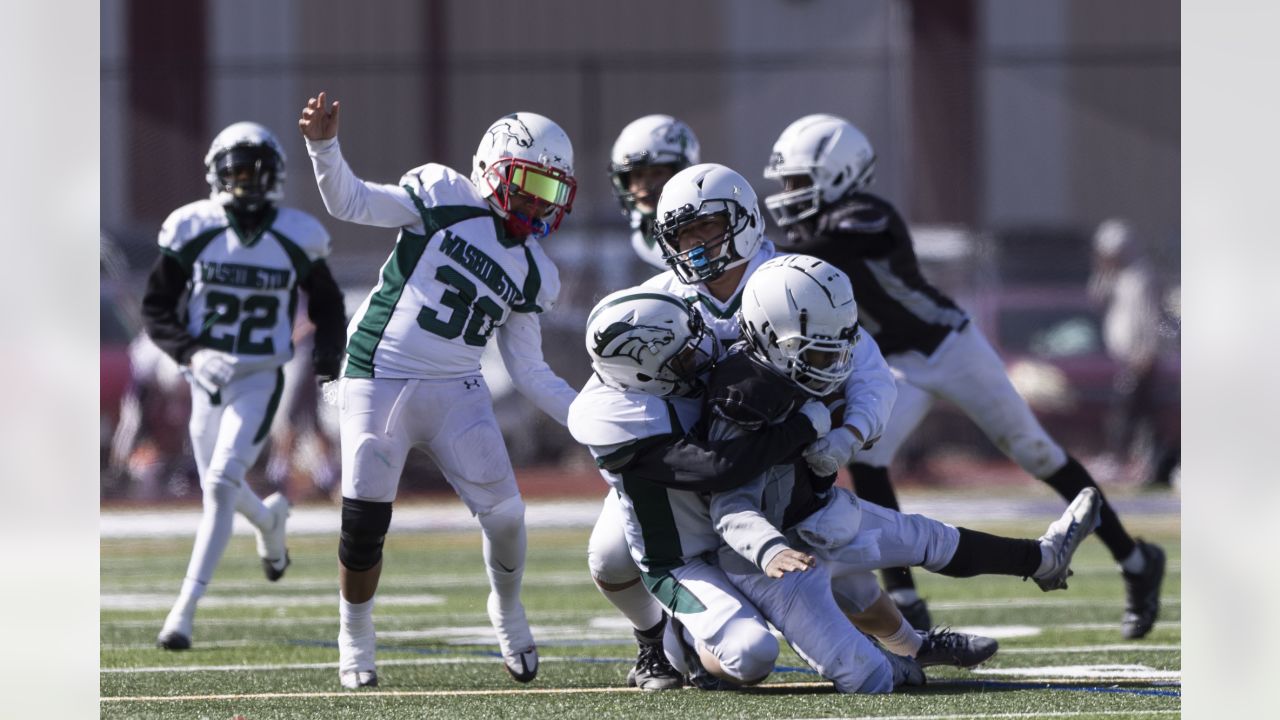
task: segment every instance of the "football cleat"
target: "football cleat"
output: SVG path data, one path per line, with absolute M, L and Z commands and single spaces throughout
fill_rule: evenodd
M 169 631 L 162 631 L 157 640 L 157 646 L 164 649 L 173 651 L 188 650 L 191 646 L 191 640 L 190 636 L 175 630 Z
M 878 645 L 877 646 L 888 660 L 892 671 L 894 689 L 905 686 L 922 686 L 926 684 L 927 678 L 921 665 L 916 659 L 895 654 Z
M 689 670 L 686 680 L 689 685 L 698 689 L 707 691 L 728 690 L 738 689 L 737 685 L 722 679 L 710 673 L 701 662 L 697 649 L 685 639 L 684 634 L 683 624 L 674 617 L 669 617 L 668 621 L 680 646 L 680 652 L 686 666 Z
M 1159 546 L 1138 540 L 1137 547 L 1144 557 L 1146 562 L 1142 572 L 1134 574 L 1123 572 L 1126 594 L 1126 608 L 1122 620 L 1122 636 L 1127 639 L 1138 639 L 1146 636 L 1152 628 L 1158 616 L 1160 591 L 1166 568 L 1166 557 L 1164 552 Z
M 669 662 L 666 658 L 661 635 L 656 639 L 650 639 L 637 635 L 638 645 L 638 653 L 636 662 L 627 675 L 627 686 L 649 691 L 677 689 L 684 685 L 684 677 Z
M 895 604 L 906 621 L 915 629 L 921 632 L 928 632 L 932 626 L 932 620 L 926 602 L 923 598 L 917 598 L 913 601 L 901 603 L 894 597 Z M 893 592 L 889 593 L 893 598 Z
M 535 679 L 538 671 L 539 659 L 536 647 L 531 646 L 525 649 L 503 656 L 503 666 L 513 679 L 521 683 L 528 683 Z
M 378 679 L 376 670 L 361 671 L 355 670 L 339 672 L 341 686 L 346 689 L 354 690 L 366 687 L 378 687 Z
M 1071 559 L 1081 543 L 1099 525 L 1102 499 L 1096 488 L 1088 487 L 1081 491 L 1070 504 L 1062 516 L 1052 523 L 1039 539 L 1040 546 L 1047 551 L 1052 565 L 1044 575 L 1032 579 L 1045 592 L 1067 588 L 1067 578 L 1072 574 L 1070 568 Z
M 270 511 L 273 517 L 273 526 L 265 531 L 255 528 L 258 555 L 262 560 L 264 573 L 268 580 L 273 582 L 279 580 L 283 575 L 290 562 L 285 542 L 286 524 L 290 509 L 290 505 L 286 497 L 279 493 L 274 493 L 262 502 Z
M 915 658 L 921 667 L 944 665 L 965 668 L 971 668 L 985 661 L 995 654 L 998 649 L 998 642 L 994 639 L 982 636 L 955 632 L 947 628 L 935 628 L 923 634 L 921 647 Z

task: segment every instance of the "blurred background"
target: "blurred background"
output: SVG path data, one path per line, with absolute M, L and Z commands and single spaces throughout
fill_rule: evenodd
M 273 129 L 289 154 L 285 202 L 318 216 L 335 239 L 331 265 L 352 312 L 373 285 L 394 241 L 393 232 L 335 222 L 322 206 L 295 121 L 306 98 L 323 89 L 343 104 L 341 136 L 345 157 L 364 179 L 393 183 L 406 169 L 434 160 L 469 174 L 471 154 L 490 121 L 515 109 L 542 112 L 563 126 L 574 142 L 579 190 L 573 213 L 545 245 L 563 277 L 561 304 L 543 319 L 545 353 L 552 368 L 577 387 L 590 373 L 581 338 L 587 312 L 599 297 L 653 274 L 631 252 L 626 221 L 611 193 L 606 170 L 610 145 L 624 125 L 645 113 L 666 112 L 686 121 L 700 138 L 704 160 L 724 163 L 746 174 L 762 197 L 778 189 L 760 176 L 774 139 L 792 120 L 815 111 L 843 115 L 866 132 L 878 153 L 876 192 L 895 203 L 911 224 L 926 276 L 965 306 L 1006 360 L 1012 378 L 1050 432 L 1105 483 L 1143 485 L 1158 481 L 1159 459 L 1178 446 L 1180 431 L 1180 28 L 1178 4 L 1160 0 L 1114 3 L 1097 0 L 725 0 L 610 3 L 551 0 L 525 5 L 488 0 L 287 1 L 105 0 L 101 1 L 101 461 L 103 502 L 199 501 L 198 484 L 185 430 L 190 398 L 175 365 L 138 335 L 138 305 L 161 221 L 176 207 L 207 195 L 202 158 L 214 133 L 234 121 L 255 120 Z M 1136 380 L 1104 342 L 1107 290 L 1119 268 L 1098 262 L 1094 249 L 1100 226 L 1111 218 L 1126 223 L 1130 257 L 1148 274 L 1155 311 L 1146 329 L 1159 339 L 1153 409 L 1117 425 L 1115 411 Z M 296 500 L 331 496 L 336 482 L 336 417 L 314 397 L 301 324 L 298 361 L 286 369 L 296 383 L 250 481 L 261 488 L 280 485 Z M 495 351 L 484 364 L 512 459 L 525 494 L 604 494 L 589 456 L 564 430 L 511 390 Z M 1033 483 L 1002 456 L 968 420 L 941 402 L 899 455 L 895 484 Z M 400 492 L 452 492 L 425 456 L 413 453 Z

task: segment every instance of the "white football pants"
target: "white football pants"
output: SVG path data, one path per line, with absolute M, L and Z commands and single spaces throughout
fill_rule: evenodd
M 1044 430 L 1024 399 L 1019 395 L 1006 374 L 1004 363 L 978 328 L 971 323 L 961 331 L 950 333 L 932 355 L 927 357 L 917 352 L 898 353 L 885 358 L 895 377 L 898 393 L 890 418 L 881 437 L 872 448 L 855 454 L 855 462 L 886 468 L 900 447 L 925 416 L 935 396 L 951 401 L 968 415 L 1000 450 L 1035 477 L 1044 479 L 1067 463 L 1067 454 Z

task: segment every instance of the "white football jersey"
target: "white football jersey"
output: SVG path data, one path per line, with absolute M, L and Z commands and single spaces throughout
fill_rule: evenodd
M 323 226 L 313 216 L 292 208 L 277 207 L 253 236 L 245 237 L 222 205 L 207 198 L 178 208 L 165 220 L 159 235 L 160 250 L 176 259 L 191 275 L 191 287 L 186 309 L 188 331 L 203 346 L 229 353 L 258 367 L 287 362 L 293 355 L 292 334 L 299 280 L 309 274 L 312 263 L 329 255 L 331 239 Z
M 412 378 L 448 378 L 479 372 L 481 356 L 489 338 L 515 313 L 541 313 L 553 307 L 560 288 L 557 270 L 534 237 L 519 243 L 505 243 L 499 220 L 468 179 L 441 164 L 425 164 L 406 173 L 398 183 L 420 218 L 416 223 L 402 227 L 393 251 L 381 270 L 380 280 L 358 309 L 349 325 L 345 375 L 351 377 Z
M 721 302 L 704 289 L 701 283 L 692 285 L 683 283 L 671 269 L 647 280 L 643 286 L 664 289 L 683 298 L 700 312 L 706 324 L 725 348 L 740 340 L 741 336 L 735 316 L 740 307 L 742 294 L 748 279 L 760 265 L 779 254 L 772 242 L 766 239 L 761 245 L 755 256 L 749 261 L 738 286 L 727 301 Z
M 707 500 L 700 493 L 663 487 L 627 469 L 625 463 L 646 440 L 669 435 L 681 437 L 697 422 L 701 409 L 700 398 L 674 397 L 663 398 L 645 393 L 618 390 L 607 386 L 593 375 L 570 406 L 568 427 L 576 441 L 588 447 L 609 486 L 619 494 L 623 511 L 625 536 L 632 558 L 644 572 L 658 573 L 679 566 L 688 560 L 715 550 L 721 543 L 710 518 Z
M 644 232 L 645 225 L 642 214 L 637 210 L 631 210 L 630 215 L 631 231 L 631 241 L 633 249 L 643 262 L 660 270 L 665 270 L 669 268 L 664 258 L 661 247 L 653 236 Z

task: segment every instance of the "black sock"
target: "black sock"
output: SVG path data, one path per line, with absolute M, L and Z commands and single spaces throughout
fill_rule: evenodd
M 889 478 L 888 468 L 869 465 L 855 462 L 849 465 L 855 494 L 860 498 L 889 509 L 898 510 L 899 505 Z M 902 589 L 914 589 L 915 585 L 909 569 L 904 567 L 882 569 L 881 574 L 884 587 L 890 591 Z
M 1073 457 L 1068 457 L 1068 462 L 1054 474 L 1043 480 L 1069 503 L 1085 487 L 1095 487 L 1103 500 L 1100 516 L 1101 523 L 1096 533 L 1106 546 L 1116 561 L 1121 562 L 1129 556 L 1136 547 L 1134 540 L 1126 531 L 1100 488 L 1086 470 Z
M 960 538 L 955 554 L 949 563 L 940 570 L 939 574 L 955 577 L 970 577 L 990 574 L 1009 575 L 1021 577 L 1030 577 L 1039 569 L 1042 559 L 1039 544 L 1036 540 L 1007 538 L 965 528 L 959 528 Z

